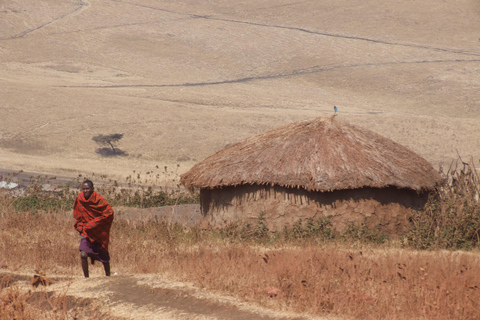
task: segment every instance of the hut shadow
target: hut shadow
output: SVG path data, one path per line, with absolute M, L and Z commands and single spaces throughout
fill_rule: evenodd
M 330 205 L 335 208 L 339 202 L 359 202 L 373 200 L 377 202 L 383 206 L 387 206 L 396 203 L 404 207 L 419 210 L 424 207 L 428 199 L 428 193 L 419 193 L 413 190 L 405 189 L 400 189 L 393 187 L 386 188 L 365 188 L 346 190 L 338 190 L 330 192 L 318 193 L 311 192 L 313 198 L 320 206 Z
M 373 200 L 382 205 L 389 205 L 393 203 L 397 203 L 405 207 L 418 210 L 424 207 L 428 199 L 428 193 L 419 193 L 413 190 L 405 189 L 399 189 L 394 187 L 384 188 L 365 188 L 346 190 L 337 190 L 329 192 L 312 192 L 301 189 L 294 189 L 277 186 L 243 185 L 244 186 L 226 187 L 219 189 L 202 190 L 201 194 L 203 211 L 207 212 L 209 206 L 222 207 L 223 210 L 242 202 L 250 203 L 250 204 L 267 201 L 276 203 L 281 202 L 291 205 L 306 206 L 312 205 L 323 207 L 327 207 L 336 208 L 340 202 L 359 202 Z
M 127 152 L 117 148 L 113 150 L 113 149 L 104 147 L 106 148 L 98 148 L 96 151 L 96 153 L 104 157 L 109 157 L 124 156 L 128 156 L 128 154 Z

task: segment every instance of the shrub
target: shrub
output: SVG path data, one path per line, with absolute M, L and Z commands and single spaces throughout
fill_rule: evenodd
M 346 229 L 340 233 L 340 237 L 345 241 L 358 242 L 365 243 L 382 244 L 386 242 L 389 238 L 388 234 L 382 233 L 380 230 L 380 225 L 372 229 L 367 227 L 365 223 L 358 225 L 352 224 L 354 223 L 349 223 Z
M 479 191 L 479 177 L 473 164 L 468 164 L 460 160 L 462 164 L 462 169 L 458 169 L 459 161 L 451 165 L 447 173 L 441 172 L 446 182 L 443 186 L 437 189 L 429 198 L 424 210 L 418 212 L 413 221 L 413 229 L 403 237 L 403 244 L 409 246 L 419 249 L 431 249 L 435 248 L 454 249 L 471 249 L 480 245 L 480 214 Z
M 305 224 L 301 218 L 295 223 L 293 224 L 291 228 L 285 227 L 283 231 L 283 235 L 286 240 L 300 239 L 304 239 L 321 238 L 322 240 L 326 240 L 333 239 L 335 236 L 331 229 L 332 225 L 331 221 L 329 217 L 320 217 L 316 220 L 312 217 L 306 219 Z

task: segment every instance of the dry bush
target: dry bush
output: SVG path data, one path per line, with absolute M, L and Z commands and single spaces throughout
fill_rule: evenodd
M 465 249 L 478 248 L 480 244 L 480 179 L 477 171 L 472 161 L 470 165 L 459 158 L 457 161 L 453 162 L 447 172 L 441 171 L 446 183 L 433 194 L 431 196 L 424 210 L 420 211 L 414 219 L 413 230 L 404 236 L 404 243 L 409 246 L 419 249 L 439 249 L 443 248 L 452 249 Z

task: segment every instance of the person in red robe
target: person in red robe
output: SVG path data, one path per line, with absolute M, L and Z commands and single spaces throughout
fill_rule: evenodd
M 81 255 L 81 261 L 83 272 L 85 277 L 89 277 L 88 262 L 88 257 L 92 258 L 90 263 L 94 264 L 95 260 L 102 262 L 104 267 L 106 276 L 110 276 L 110 257 L 108 249 L 109 241 L 109 235 L 114 216 L 114 211 L 107 201 L 98 193 L 94 191 L 94 187 L 93 182 L 89 180 L 85 180 L 82 185 L 82 191 L 77 197 L 74 204 L 73 215 L 75 219 L 74 228 L 79 232 L 81 239 L 79 248 Z

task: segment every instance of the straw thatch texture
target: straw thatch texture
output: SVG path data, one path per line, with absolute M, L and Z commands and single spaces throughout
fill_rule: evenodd
M 318 118 L 284 126 L 250 138 L 219 151 L 196 165 L 189 171 L 181 176 L 181 183 L 190 188 L 218 188 L 241 185 L 276 185 L 289 188 L 302 188 L 308 191 L 327 191 L 362 188 L 366 187 L 377 188 L 392 187 L 410 189 L 420 192 L 432 190 L 442 178 L 427 161 L 408 149 L 393 141 L 368 130 L 338 121 L 331 117 L 329 118 Z

